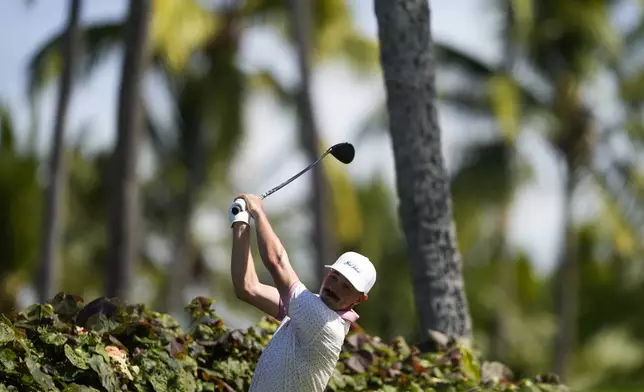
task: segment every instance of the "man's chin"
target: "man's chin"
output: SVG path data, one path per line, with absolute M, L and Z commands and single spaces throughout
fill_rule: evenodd
M 337 301 L 332 298 L 322 295 L 320 297 L 325 304 L 330 308 L 334 310 L 336 309 L 337 305 Z

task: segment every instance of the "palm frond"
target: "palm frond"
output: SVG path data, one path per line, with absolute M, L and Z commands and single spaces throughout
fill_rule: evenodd
M 123 36 L 123 22 L 119 20 L 92 25 L 82 31 L 82 53 L 77 76 L 88 77 L 95 71 L 96 67 L 102 63 L 104 59 L 114 49 L 121 45 Z M 28 91 L 30 95 L 34 94 L 46 87 L 54 80 L 58 78 L 62 71 L 62 47 L 65 33 L 63 29 L 55 34 L 37 49 L 29 61 L 27 67 Z
M 194 51 L 206 45 L 211 38 L 216 35 L 225 24 L 224 20 L 227 16 L 222 13 L 212 12 L 195 0 L 154 0 L 154 12 L 152 16 L 150 38 L 155 52 L 163 61 L 172 72 L 179 72 L 187 67 L 190 58 Z
M 487 64 L 483 61 L 472 56 L 472 55 L 445 43 L 434 42 L 433 46 L 434 54 L 436 58 L 436 62 L 442 67 L 450 69 L 456 69 L 460 70 L 469 77 L 481 80 L 486 80 L 497 72 L 497 68 L 495 65 Z

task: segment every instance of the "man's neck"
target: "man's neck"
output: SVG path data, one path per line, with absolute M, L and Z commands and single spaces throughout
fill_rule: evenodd
M 352 322 L 355 322 L 359 317 L 358 313 L 353 310 L 353 306 L 348 307 L 348 308 L 337 310 L 330 307 L 326 302 L 322 301 L 328 308 L 334 311 L 345 320 Z

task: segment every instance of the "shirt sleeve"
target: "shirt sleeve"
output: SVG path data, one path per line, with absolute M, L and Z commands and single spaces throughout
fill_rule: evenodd
M 331 322 L 338 316 L 324 304 L 318 296 L 308 290 L 302 283 L 298 281 L 291 286 L 288 297 L 282 299 L 282 306 L 280 306 L 280 314 L 284 313 L 289 316 L 293 325 L 298 339 L 302 345 L 307 345 L 318 340 L 321 336 L 325 334 L 330 327 Z

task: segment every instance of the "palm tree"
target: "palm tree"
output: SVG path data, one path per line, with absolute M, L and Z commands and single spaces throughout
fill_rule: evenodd
M 112 159 L 112 190 L 109 213 L 109 240 L 106 296 L 119 297 L 129 301 L 129 292 L 132 281 L 134 264 L 137 258 L 138 242 L 139 198 L 137 171 L 137 159 L 143 125 L 141 91 L 141 87 L 148 59 L 148 37 L 151 0 L 131 0 L 130 4 L 127 28 L 125 35 L 125 54 L 123 63 L 118 112 L 117 137 Z
M 62 195 L 66 172 L 64 153 L 64 139 L 67 115 L 79 49 L 80 30 L 79 25 L 79 17 L 81 9 L 80 0 L 71 0 L 69 6 L 69 14 L 63 54 L 63 70 L 60 80 L 57 112 L 54 124 L 53 141 L 51 147 L 49 181 L 45 198 L 45 208 L 41 256 L 37 278 L 37 289 L 39 301 L 44 302 L 53 296 L 58 279 L 56 257 L 62 224 L 61 219 Z
M 472 339 L 472 327 L 462 274 L 461 258 L 456 242 L 448 175 L 444 165 L 440 134 L 435 107 L 436 91 L 434 83 L 435 64 L 432 49 L 429 6 L 427 1 L 417 0 L 375 0 L 375 11 L 378 22 L 381 61 L 386 89 L 387 106 L 389 117 L 389 129 L 393 146 L 397 177 L 397 191 L 400 202 L 398 211 L 407 243 L 407 249 L 410 260 L 414 293 L 422 338 L 429 338 L 429 330 L 436 330 L 448 335 L 468 340 Z

